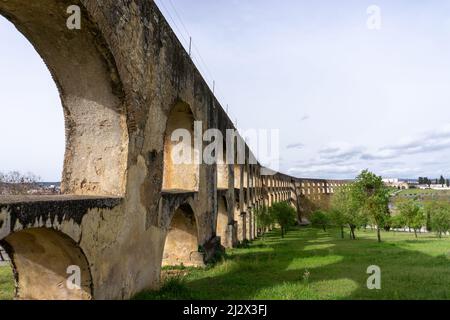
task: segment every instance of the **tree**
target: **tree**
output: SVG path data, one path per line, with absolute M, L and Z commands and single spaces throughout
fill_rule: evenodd
M 330 220 L 328 216 L 324 211 L 318 210 L 312 214 L 312 215 L 310 219 L 313 226 L 321 227 L 325 232 L 327 227 L 330 222 Z
M 280 226 L 281 230 L 281 236 L 283 239 L 286 232 L 289 227 L 295 225 L 296 221 L 296 211 L 289 203 L 285 202 L 280 202 L 272 205 L 269 209 L 269 213 L 273 218 L 276 223 Z
M 341 238 L 344 239 L 344 229 L 347 224 L 346 218 L 343 212 L 343 211 L 337 209 L 333 207 L 332 207 L 329 212 L 329 216 L 330 224 L 331 224 L 339 228 L 341 232 Z
M 263 206 L 263 207 L 258 208 L 255 212 L 257 219 L 257 226 L 260 231 L 260 232 L 264 237 L 264 235 L 266 231 L 274 222 L 273 216 L 271 215 L 267 206 Z
M 414 230 L 415 236 L 417 239 L 417 230 L 420 230 L 426 223 L 426 218 L 422 206 L 415 200 L 410 200 L 410 199 L 403 202 L 398 206 L 402 220 L 407 227 Z
M 406 225 L 406 223 L 403 216 L 399 214 L 400 215 L 391 216 L 390 219 L 390 224 L 391 228 L 396 229 L 403 229 Z
M 439 184 L 443 186 L 445 185 L 445 178 L 441 175 L 439 180 Z
M 444 234 L 450 231 L 450 206 L 447 202 L 441 201 L 434 201 L 426 205 L 425 210 L 426 213 L 429 218 L 429 222 L 432 230 L 434 230 L 438 235 L 440 239 L 443 233 Z
M 389 206 L 389 190 L 383 182 L 381 177 L 375 175 L 367 170 L 364 170 L 356 179 L 353 190 L 353 196 L 369 222 L 377 227 L 377 237 L 379 242 L 381 242 L 381 230 L 386 226 L 390 219 Z
M 17 171 L 13 171 L 8 173 L 4 173 L 0 172 L 0 194 L 17 195 L 25 195 L 29 193 L 29 192 L 37 187 L 37 182 L 41 179 L 35 175 L 31 173 L 23 174 Z
M 341 227 L 341 235 L 343 235 L 344 226 L 348 225 L 350 229 L 350 238 L 354 240 L 356 239 L 355 230 L 364 224 L 365 220 L 361 213 L 360 204 L 355 197 L 354 184 L 348 184 L 337 189 L 331 200 L 331 206 L 333 221 L 336 225 Z

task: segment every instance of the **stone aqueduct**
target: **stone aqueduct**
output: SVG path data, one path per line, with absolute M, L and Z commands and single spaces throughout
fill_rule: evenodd
M 248 163 L 251 152 L 247 146 L 246 165 L 173 165 L 168 155 L 172 146 L 168 134 L 177 127 L 192 131 L 194 121 L 201 121 L 206 128 L 217 128 L 223 132 L 234 127 L 153 1 L 149 0 L 38 0 L 0 0 L 0 14 L 8 18 L 34 46 L 48 67 L 59 90 L 64 110 L 66 131 L 66 147 L 62 185 L 63 195 L 55 197 L 0 197 L 0 242 L 11 258 L 16 279 L 16 296 L 21 299 L 126 299 L 143 290 L 159 288 L 161 265 L 200 265 L 212 258 L 217 250 L 234 246 L 245 239 L 251 240 L 256 237 L 255 207 L 288 200 L 300 213 L 306 203 L 324 200 L 346 181 L 302 180 L 278 173 L 272 176 L 261 176 L 261 165 Z M 66 26 L 68 6 L 76 4 L 82 9 L 82 30 L 69 30 Z M 81 289 L 69 290 L 65 284 L 68 266 L 79 266 L 81 273 Z

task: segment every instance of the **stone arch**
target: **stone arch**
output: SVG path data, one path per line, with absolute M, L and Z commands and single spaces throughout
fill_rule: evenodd
M 217 226 L 216 230 L 217 236 L 221 237 L 221 242 L 222 246 L 227 247 L 231 247 L 232 245 L 229 240 L 231 235 L 229 234 L 230 220 L 227 200 L 225 196 L 220 196 L 218 199 L 217 222 Z
M 199 187 L 199 151 L 195 149 L 194 140 L 194 126 L 195 120 L 194 115 L 189 105 L 183 102 L 178 102 L 172 109 L 168 117 L 164 139 L 164 162 L 163 185 L 163 190 L 198 191 Z
M 67 9 L 74 2 L 55 0 L 42 0 L 38 1 L 17 0 L 0 2 L 0 14 L 5 17 L 29 40 L 46 64 L 59 90 L 64 112 L 66 137 L 66 145 L 62 183 L 62 192 L 80 195 L 110 195 L 121 196 L 125 193 L 126 183 L 126 172 L 128 157 L 128 136 L 125 100 L 121 81 L 116 68 L 116 63 L 100 31 L 90 17 L 84 7 L 80 4 L 83 24 L 81 30 L 69 30 L 66 25 L 68 16 Z
M 16 282 L 16 298 L 30 300 L 88 300 L 93 298 L 93 283 L 88 261 L 82 250 L 74 240 L 61 232 L 48 228 L 32 228 L 22 230 L 9 235 L 0 242 L 7 252 L 11 260 Z M 80 279 L 80 286 L 76 288 L 70 288 L 67 281 L 71 275 L 75 275 L 79 271 Z
M 241 185 L 241 175 L 242 165 L 236 164 L 234 164 L 234 185 L 235 189 L 240 189 Z
M 241 210 L 240 206 L 238 202 L 235 203 L 234 212 L 234 218 L 236 225 L 237 238 L 238 242 L 242 242 L 245 238 L 244 234 L 245 232 L 245 213 L 241 212 Z
M 243 167 L 243 185 L 245 189 L 249 188 L 250 187 L 249 184 L 250 180 L 249 169 L 249 167 L 246 159 L 246 163 Z
M 222 156 L 218 157 L 217 166 L 217 189 L 222 190 L 228 190 L 229 188 L 230 170 L 230 166 L 233 163 L 229 163 L 227 157 L 227 151 L 226 140 L 223 140 L 223 147 Z
M 192 208 L 188 203 L 184 203 L 176 209 L 173 215 L 168 229 L 166 234 L 164 248 L 162 263 L 163 266 L 191 266 L 195 267 L 202 266 L 204 262 L 203 256 L 199 252 L 198 228 L 196 216 Z
M 251 206 L 250 205 L 247 209 L 246 215 L 245 220 L 246 218 L 245 226 L 246 224 L 245 237 L 248 240 L 253 240 L 252 234 L 253 230 L 253 221 L 254 215 L 253 210 L 255 209 Z

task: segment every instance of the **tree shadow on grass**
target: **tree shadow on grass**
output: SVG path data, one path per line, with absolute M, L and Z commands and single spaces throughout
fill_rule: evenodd
M 314 229 L 299 229 L 291 232 L 282 240 L 277 233 L 270 233 L 263 242 L 259 242 L 248 249 L 234 250 L 225 261 L 208 271 L 196 271 L 186 279 L 184 284 L 190 293 L 189 299 L 230 299 L 234 300 L 251 299 L 424 299 L 450 299 L 450 262 L 445 251 L 434 256 L 415 250 L 404 248 L 405 244 L 409 248 L 412 244 L 429 243 L 431 247 L 435 241 L 402 239 L 391 242 L 378 243 L 375 238 L 366 238 L 365 233 L 360 233 L 360 239 L 355 241 L 339 239 L 338 230 L 333 230 L 329 233 Z M 381 290 L 368 290 L 367 285 L 367 268 L 372 265 L 381 267 Z M 186 298 L 168 294 L 167 299 Z M 157 298 L 150 293 L 141 298 Z M 445 250 L 450 251 L 450 239 L 448 245 L 444 244 Z

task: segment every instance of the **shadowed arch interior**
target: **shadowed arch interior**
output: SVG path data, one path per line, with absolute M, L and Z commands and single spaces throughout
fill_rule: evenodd
M 55 230 L 42 228 L 24 230 L 10 235 L 0 242 L 6 250 L 12 262 L 16 283 L 16 298 L 30 300 L 86 300 L 91 299 L 93 292 L 91 275 L 88 262 L 84 254 L 77 244 L 69 237 Z M 76 285 L 76 278 L 71 279 L 69 276 L 78 274 L 79 269 L 80 286 L 76 288 L 68 286 L 67 280 Z
M 220 190 L 227 190 L 229 187 L 229 167 L 233 164 L 228 163 L 227 158 L 227 150 L 226 141 L 223 141 L 223 151 L 222 155 L 219 159 L 218 157 L 217 166 L 217 188 Z
M 194 116 L 189 106 L 185 103 L 179 102 L 175 106 L 171 111 L 168 117 L 164 142 L 164 163 L 163 190 L 198 191 L 199 185 L 199 165 L 196 159 L 199 155 L 194 146 Z
M 231 246 L 227 243 L 228 235 L 228 229 L 230 222 L 226 198 L 224 196 L 220 197 L 219 197 L 218 201 L 217 222 L 217 227 L 216 231 L 217 235 L 221 238 L 221 242 L 224 247 L 228 247 Z
M 6 17 L 31 43 L 45 62 L 58 88 L 64 110 L 66 137 L 66 146 L 62 184 L 63 193 L 83 195 L 123 195 L 125 191 L 125 177 L 127 165 L 128 139 L 124 100 L 122 88 L 113 57 L 95 24 L 90 21 L 90 17 L 78 1 L 49 0 L 30 1 L 26 0 L 0 1 L 0 14 Z M 81 18 L 82 26 L 80 30 L 69 30 L 66 23 L 69 16 L 66 9 L 77 2 L 81 9 Z
M 163 266 L 199 266 L 203 265 L 203 256 L 199 253 L 198 230 L 195 215 L 192 209 L 187 203 L 177 208 L 172 218 L 170 226 L 167 232 L 162 263 Z

